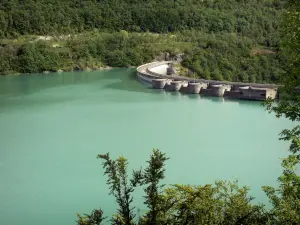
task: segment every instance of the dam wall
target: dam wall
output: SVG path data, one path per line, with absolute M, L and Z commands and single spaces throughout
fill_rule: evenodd
M 162 62 L 154 62 L 142 65 L 137 68 L 137 79 L 141 82 L 156 89 L 164 89 L 168 91 L 180 91 L 189 94 L 202 94 L 207 96 L 211 96 L 231 98 L 253 100 L 266 100 L 268 97 L 273 99 L 278 97 L 277 89 L 281 86 L 274 84 L 266 84 L 248 83 L 236 82 L 222 81 L 199 79 L 195 79 L 187 77 L 180 76 L 176 74 L 167 75 L 168 68 L 172 65 L 173 61 L 164 61 Z

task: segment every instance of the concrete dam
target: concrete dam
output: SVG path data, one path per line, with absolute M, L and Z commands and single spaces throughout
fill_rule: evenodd
M 208 96 L 212 96 L 230 98 L 252 100 L 258 100 L 262 101 L 269 98 L 273 99 L 278 98 L 278 91 L 277 93 L 278 86 L 274 84 L 266 84 L 246 83 L 236 82 L 218 81 L 212 80 L 196 79 L 180 76 L 176 74 L 172 66 L 173 62 L 171 61 L 165 61 L 161 62 L 154 62 L 142 65 L 137 68 L 137 79 L 141 82 L 155 89 L 163 89 L 167 91 L 178 91 L 189 94 L 199 94 Z

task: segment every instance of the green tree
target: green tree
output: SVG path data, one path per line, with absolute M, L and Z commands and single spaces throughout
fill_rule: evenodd
M 267 224 L 270 217 L 268 213 L 264 210 L 264 206 L 252 204 L 253 197 L 249 196 L 249 187 L 240 187 L 237 182 L 218 181 L 213 185 L 196 186 L 186 185 L 173 185 L 166 188 L 162 191 L 163 185 L 159 184 L 165 176 L 165 163 L 168 159 L 165 154 L 157 150 L 153 150 L 152 154 L 147 162 L 148 166 L 143 170 L 134 171 L 132 179 L 128 183 L 127 172 L 128 161 L 122 156 L 115 160 L 111 160 L 108 154 L 97 156 L 104 160 L 103 167 L 108 178 L 107 183 L 110 187 L 110 194 L 114 195 L 119 206 L 117 214 L 112 218 L 112 224 L 120 225 L 135 224 L 133 220 L 132 193 L 137 185 L 147 186 L 144 188 L 145 196 L 145 203 L 150 210 L 141 216 L 137 222 L 140 225 L 169 225 L 180 224 L 192 225 L 196 224 L 219 225 L 225 225 L 248 224 L 256 225 Z M 86 214 L 82 216 L 78 214 L 77 225 L 99 225 L 104 219 L 102 209 L 94 210 L 90 215 Z
M 232 182 L 218 181 L 213 185 L 209 184 L 202 186 L 180 185 L 173 185 L 173 187 L 165 189 L 164 197 L 166 200 L 165 209 L 170 205 L 167 215 L 168 221 L 171 221 L 167 224 L 190 224 L 188 225 L 198 224 L 217 225 L 226 224 L 230 225 L 237 224 L 266 224 L 268 218 L 263 208 L 263 206 L 250 204 L 254 197 L 248 196 L 249 188 L 247 187 L 239 187 L 238 182 Z
M 206 68 L 203 73 L 202 77 L 207 80 L 210 80 L 211 78 L 211 74 L 209 70 L 207 69 L 209 68 Z
M 6 33 L 6 31 L 8 27 L 8 22 L 6 18 L 6 13 L 1 10 L 0 11 L 0 37 L 4 37 Z
M 165 178 L 165 161 L 169 159 L 165 155 L 165 154 L 156 149 L 154 149 L 149 161 L 147 161 L 148 165 L 141 174 L 140 179 L 140 185 L 146 185 L 146 188 L 144 190 L 145 194 L 145 204 L 149 207 L 149 212 L 145 215 L 143 219 L 145 224 L 153 225 L 162 224 L 163 221 L 160 221 L 159 215 L 163 209 L 162 210 L 162 206 L 163 198 L 161 194 L 161 188 L 165 185 L 160 185 L 159 182 Z
M 101 223 L 105 218 L 103 216 L 103 211 L 100 209 L 96 210 L 93 210 L 91 214 L 84 214 L 83 216 L 79 214 L 77 214 L 78 220 L 76 221 L 77 223 L 77 225 L 100 225 Z
M 128 166 L 128 160 L 123 157 L 122 156 L 115 160 L 111 159 L 108 153 L 103 155 L 99 154 L 97 158 L 104 160 L 103 167 L 105 170 L 104 174 L 108 176 L 107 184 L 109 185 L 110 190 L 110 194 L 114 196 L 119 207 L 118 210 L 118 214 L 113 217 L 112 220 L 113 224 L 120 225 L 130 225 L 134 224 L 133 220 L 135 216 L 133 212 L 132 202 L 133 202 L 132 192 L 136 186 L 136 180 L 128 180 L 127 168 Z
M 213 80 L 217 80 L 222 81 L 223 79 L 223 77 L 221 73 L 218 69 L 215 69 L 211 74 Z
M 247 71 L 241 71 L 238 76 L 239 76 L 239 80 L 246 83 L 247 82 L 249 81 L 249 78 L 247 73 L 245 72 Z
M 266 103 L 267 109 L 271 112 L 275 112 L 277 117 L 284 116 L 290 120 L 300 122 L 300 97 L 299 93 L 300 81 L 300 19 L 300 2 L 295 0 L 288 0 L 287 11 L 284 17 L 284 24 L 282 32 L 284 36 L 283 41 L 283 46 L 289 57 L 289 67 L 283 79 L 284 87 L 280 89 L 280 100 L 279 104 L 269 99 Z M 283 130 L 281 133 L 281 139 L 287 141 L 292 142 L 289 149 L 290 155 L 282 160 L 283 173 L 279 178 L 280 188 L 264 187 L 265 192 L 269 196 L 270 200 L 273 205 L 272 213 L 274 214 L 274 224 L 299 224 L 300 218 L 300 177 L 296 170 L 300 163 L 300 127 L 299 125 L 290 130 Z
M 228 81 L 232 81 L 232 72 L 228 70 L 226 70 L 223 72 L 223 76 L 224 80 Z

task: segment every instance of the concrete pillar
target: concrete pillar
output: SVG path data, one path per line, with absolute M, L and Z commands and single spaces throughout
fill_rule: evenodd
M 201 89 L 207 89 L 209 85 L 209 83 L 200 83 L 201 85 Z
M 166 74 L 168 75 L 172 75 L 176 73 L 174 67 L 173 68 L 173 63 L 169 63 L 171 64 L 168 64 L 168 66 L 166 70 L 167 70 Z
M 171 91 L 179 91 L 181 89 L 182 85 L 183 82 L 181 81 L 173 81 L 168 85 L 166 86 L 166 90 Z
M 211 87 L 212 91 L 212 95 L 215 96 L 219 97 L 223 97 L 225 91 L 225 87 L 222 85 L 212 85 Z
M 157 89 L 164 89 L 165 85 L 166 85 L 167 79 L 152 79 L 152 88 Z
M 190 82 L 188 85 L 188 86 L 187 90 L 189 94 L 199 94 L 202 87 L 203 86 L 199 83 Z

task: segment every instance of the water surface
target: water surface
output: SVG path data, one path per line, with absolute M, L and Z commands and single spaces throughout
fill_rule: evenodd
M 147 159 L 153 148 L 158 148 L 167 154 L 171 159 L 167 162 L 166 183 L 203 184 L 213 182 L 218 179 L 239 180 L 241 184 L 251 186 L 251 193 L 256 197 L 256 201 L 268 202 L 260 187 L 264 185 L 276 185 L 276 180 L 281 171 L 280 158 L 286 155 L 289 144 L 278 140 L 278 133 L 284 128 L 291 128 L 293 124 L 284 119 L 278 119 L 264 111 L 259 102 L 239 101 L 229 101 L 218 98 L 203 98 L 198 95 L 191 96 L 152 90 L 135 81 L 133 70 L 123 69 L 115 69 L 110 71 L 54 74 L 47 75 L 15 76 L 0 77 L 0 224 L 15 225 L 71 225 L 75 223 L 77 212 L 90 212 L 93 208 L 102 207 L 106 215 L 113 213 L 116 206 L 108 191 L 100 160 L 96 159 L 96 154 L 110 152 L 112 157 L 123 155 L 130 160 L 130 168 L 139 168 Z M 138 200 L 139 208 L 144 209 Z

